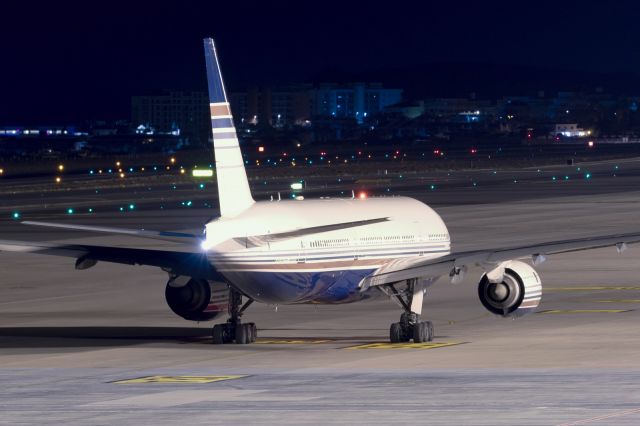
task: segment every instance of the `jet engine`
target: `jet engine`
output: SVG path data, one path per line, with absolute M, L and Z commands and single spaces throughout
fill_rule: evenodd
M 508 261 L 502 263 L 499 268 L 504 268 L 502 279 L 497 282 L 492 282 L 486 272 L 483 276 L 478 286 L 478 294 L 481 302 L 486 309 L 496 315 L 513 318 L 518 317 L 534 312 L 540 302 L 542 293 L 542 285 L 539 276 L 533 267 L 526 263 L 519 261 Z
M 196 279 L 188 277 L 179 276 L 170 279 L 166 287 L 165 295 L 167 303 L 173 312 L 184 319 L 192 321 L 208 321 L 227 312 L 229 304 L 229 290 L 226 283 Z

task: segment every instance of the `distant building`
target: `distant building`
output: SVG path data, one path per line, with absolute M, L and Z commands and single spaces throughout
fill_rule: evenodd
M 567 123 L 565 124 L 555 124 L 554 128 L 552 132 L 552 136 L 556 136 L 559 135 L 570 138 L 573 137 L 587 137 L 592 135 L 592 131 L 587 129 L 581 128 L 575 123 Z
M 293 125 L 304 125 L 309 123 L 313 113 L 313 90 L 311 85 L 289 85 L 272 88 L 252 88 L 245 92 L 238 92 L 230 94 L 230 101 L 234 119 L 238 125 L 248 124 L 257 125 L 267 125 L 275 127 L 281 127 Z
M 314 115 L 327 117 L 331 116 L 339 118 L 353 118 L 358 122 L 362 122 L 369 116 L 382 112 L 385 107 L 401 102 L 403 90 L 399 89 L 387 89 L 383 87 L 381 83 L 355 83 L 350 85 L 327 84 L 321 84 L 315 91 L 315 100 Z
M 400 102 L 402 98 L 402 89 L 386 89 L 379 83 L 366 84 L 362 83 L 343 85 L 332 83 L 325 83 L 315 87 L 307 84 L 283 86 L 271 88 L 252 88 L 245 92 L 232 93 L 230 97 L 234 118 L 237 124 L 269 125 L 275 127 L 310 125 L 314 118 L 330 118 L 353 119 L 361 123 L 369 116 L 382 112 L 385 107 Z
M 135 129 L 151 129 L 155 132 L 165 134 L 182 135 L 188 138 L 193 142 L 202 144 L 206 143 L 210 136 L 210 117 L 208 101 L 208 96 L 206 92 L 167 91 L 160 94 L 145 96 L 132 96 L 131 126 Z
M 424 100 L 424 113 L 432 116 L 445 118 L 448 117 L 458 119 L 463 116 L 465 120 L 469 117 L 478 117 L 482 115 L 493 114 L 495 109 L 492 106 L 492 102 L 487 100 L 480 100 L 464 98 L 430 98 Z

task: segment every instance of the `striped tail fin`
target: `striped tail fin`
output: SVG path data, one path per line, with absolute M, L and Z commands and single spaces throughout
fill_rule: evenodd
M 213 39 L 207 37 L 204 41 L 205 56 L 210 104 L 210 110 L 216 168 L 218 191 L 221 216 L 235 216 L 248 208 L 254 203 L 248 182 L 243 159 L 221 73 L 218 59 Z

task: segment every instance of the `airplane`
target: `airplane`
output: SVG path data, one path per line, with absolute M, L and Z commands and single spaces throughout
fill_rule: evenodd
M 483 272 L 477 287 L 479 302 L 491 313 L 501 317 L 514 318 L 535 312 L 542 296 L 542 282 L 535 268 L 550 255 L 611 246 L 622 252 L 631 244 L 640 242 L 640 233 L 609 235 L 465 252 L 452 252 L 449 232 L 442 218 L 426 204 L 408 197 L 385 197 L 255 201 L 252 196 L 213 38 L 206 38 L 204 44 L 220 216 L 206 223 L 202 235 L 168 231 L 158 231 L 24 221 L 26 225 L 105 233 L 179 242 L 182 250 L 174 251 L 78 244 L 42 243 L 0 240 L 0 250 L 71 257 L 76 259 L 75 268 L 81 271 L 102 262 L 156 266 L 169 274 L 164 296 L 169 308 L 180 317 L 192 321 L 207 321 L 228 315 L 227 321 L 213 326 L 212 339 L 215 344 L 233 343 L 244 344 L 255 342 L 258 333 L 255 323 L 241 321 L 246 309 L 255 302 L 277 305 L 296 304 L 344 304 L 367 300 L 384 294 L 398 304 L 402 311 L 399 321 L 390 325 L 389 338 L 392 343 L 433 341 L 435 334 L 432 322 L 421 318 L 426 289 L 441 277 L 447 277 L 454 283 L 461 282 L 470 267 L 481 267 Z

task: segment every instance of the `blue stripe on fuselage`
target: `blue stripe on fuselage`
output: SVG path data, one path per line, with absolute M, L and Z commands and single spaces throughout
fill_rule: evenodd
M 358 285 L 363 278 L 371 274 L 376 269 L 363 269 L 361 270 L 349 270 L 290 272 L 226 271 L 222 273 L 231 283 L 242 291 L 248 296 L 260 302 L 275 304 L 310 303 L 338 304 L 354 302 L 371 296 L 360 292 Z

